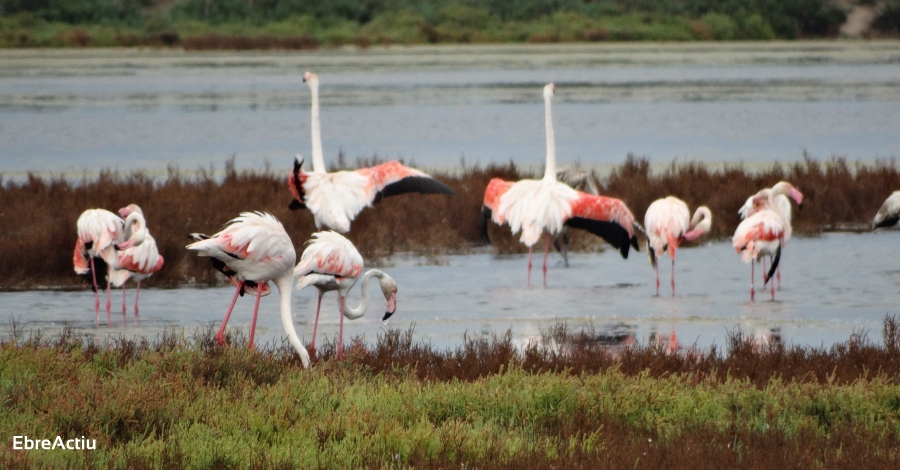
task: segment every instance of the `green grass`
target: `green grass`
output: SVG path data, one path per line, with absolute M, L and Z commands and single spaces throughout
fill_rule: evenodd
M 542 345 L 512 354 L 508 334 L 487 342 L 470 340 L 454 351 L 440 351 L 412 341 L 412 332 L 389 332 L 370 347 L 355 342 L 345 361 L 334 361 L 334 345 L 324 345 L 311 370 L 303 370 L 288 346 L 250 351 L 239 338 L 230 346 L 218 346 L 208 334 L 189 338 L 169 335 L 156 342 L 119 340 L 105 347 L 70 336 L 0 344 L 0 435 L 53 439 L 57 436 L 96 439 L 97 451 L 8 451 L 0 453 L 1 466 L 121 468 L 403 468 L 407 467 L 554 468 L 627 468 L 653 466 L 672 468 L 757 468 L 790 461 L 795 468 L 885 467 L 898 464 L 900 452 L 895 445 L 900 434 L 900 339 L 895 318 L 887 318 L 882 347 L 858 337 L 824 352 L 778 346 L 759 349 L 750 338 L 732 337 L 727 354 L 688 352 L 669 354 L 655 345 L 600 350 L 582 334 L 570 335 L 561 327 L 544 335 L 545 341 L 568 339 L 566 352 Z M 465 364 L 449 376 L 438 377 L 428 365 L 440 360 Z M 848 365 L 868 365 L 874 359 L 879 365 L 847 374 Z M 835 364 L 830 375 L 816 372 L 823 364 Z M 794 370 L 798 360 L 806 365 L 807 374 Z

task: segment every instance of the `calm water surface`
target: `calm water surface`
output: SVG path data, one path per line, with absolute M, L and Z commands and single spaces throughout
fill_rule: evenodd
M 386 328 L 415 328 L 415 339 L 450 348 L 460 345 L 465 335 L 480 337 L 511 330 L 517 344 L 533 340 L 559 320 L 575 330 L 591 326 L 599 337 L 633 338 L 644 343 L 659 334 L 667 339 L 674 332 L 680 347 L 725 345 L 728 333 L 736 328 L 765 340 L 818 347 L 845 341 L 854 333 L 868 333 L 869 339 L 881 343 L 881 326 L 885 316 L 898 313 L 900 273 L 895 256 L 884 256 L 896 247 L 900 232 L 880 232 L 872 234 L 829 234 L 813 238 L 793 238 L 783 254 L 782 288 L 770 302 L 768 292 L 757 292 L 757 302 L 749 302 L 749 265 L 743 264 L 726 241 L 679 250 L 676 267 L 677 296 L 671 297 L 668 288 L 669 265 L 667 257 L 661 262 L 662 296 L 654 296 L 654 274 L 644 253 L 634 253 L 625 261 L 614 251 L 597 254 L 573 253 L 569 269 L 563 267 L 560 256 L 551 254 L 547 288 L 540 287 L 540 269 L 535 269 L 532 288 L 526 287 L 526 256 L 495 257 L 487 254 L 439 258 L 443 265 L 429 266 L 419 259 L 394 259 L 395 265 L 384 268 L 399 282 L 398 311 L 385 326 L 381 321 L 385 301 L 378 295 L 372 300 L 373 310 L 360 320 L 345 322 L 345 336 L 360 336 L 370 343 Z M 113 313 L 110 327 L 104 311 L 96 327 L 91 291 L 0 293 L 0 324 L 14 319 L 25 333 L 37 330 L 51 335 L 67 327 L 101 341 L 109 337 L 156 336 L 164 330 L 184 331 L 187 335 L 217 327 L 233 294 L 233 288 L 187 289 L 148 289 L 142 290 L 140 318 L 132 315 L 133 291 L 129 291 L 127 315 Z M 263 298 L 257 331 L 259 344 L 282 340 L 283 334 L 276 296 Z M 294 292 L 294 320 L 305 343 L 310 339 L 315 309 L 315 290 Z M 332 293 L 324 299 L 319 331 L 332 339 L 338 331 L 337 298 Z M 230 326 L 248 331 L 254 300 L 239 299 Z M 121 306 L 120 292 L 114 293 L 113 306 Z M 355 305 L 359 298 L 355 287 L 350 303 Z M 10 337 L 8 327 L 0 335 Z
M 429 168 L 457 168 L 462 156 L 469 164 L 514 161 L 522 165 L 541 165 L 544 150 L 542 85 L 553 80 L 558 86 L 554 112 L 559 160 L 597 167 L 620 164 L 629 151 L 663 165 L 676 159 L 754 164 L 799 161 L 804 149 L 820 159 L 836 155 L 865 161 L 900 156 L 900 42 L 816 42 L 808 43 L 410 47 L 327 50 L 311 52 L 192 53 L 148 50 L 36 51 L 0 51 L 0 171 L 12 178 L 27 172 L 95 172 L 98 168 L 140 169 L 162 174 L 171 163 L 186 171 L 221 165 L 228 156 L 236 154 L 239 168 L 286 167 L 297 152 L 309 153 L 309 91 L 300 78 L 306 69 L 320 73 L 325 160 L 332 161 L 341 149 L 349 159 L 373 156 L 401 158 Z

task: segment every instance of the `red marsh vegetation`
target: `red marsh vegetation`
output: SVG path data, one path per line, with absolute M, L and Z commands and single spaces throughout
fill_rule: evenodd
M 164 269 L 145 282 L 149 285 L 173 287 L 186 283 L 215 285 L 218 281 L 208 263 L 196 259 L 184 249 L 189 232 L 213 233 L 242 211 L 267 211 L 278 217 L 292 237 L 299 254 L 315 228 L 309 212 L 288 210 L 291 197 L 286 183 L 289 165 L 282 170 L 236 171 L 233 160 L 227 161 L 223 177 L 208 172 L 188 177 L 173 169 L 165 178 L 155 179 L 142 172 L 123 174 L 105 170 L 92 179 L 73 180 L 60 177 L 46 178 L 30 175 L 22 181 L 0 181 L 0 290 L 30 289 L 42 286 L 75 289 L 80 281 L 71 268 L 76 221 L 81 212 L 92 207 L 114 210 L 134 202 L 142 207 L 165 262 Z M 652 200 L 672 194 L 686 201 L 691 208 L 703 204 L 710 207 L 714 220 L 710 238 L 730 237 L 739 222 L 738 209 L 755 192 L 784 179 L 793 183 L 805 196 L 803 207 L 793 215 L 794 234 L 813 235 L 823 231 L 865 228 L 886 197 L 900 186 L 900 172 L 893 160 L 870 164 L 850 163 L 841 158 L 820 161 L 809 158 L 789 165 L 777 164 L 759 171 L 750 171 L 738 164 L 715 169 L 701 163 L 674 164 L 661 171 L 651 171 L 649 160 L 629 156 L 624 163 L 599 181 L 602 194 L 623 199 L 640 221 Z M 407 194 L 393 197 L 360 213 L 349 236 L 366 259 L 377 262 L 397 253 L 407 252 L 431 258 L 450 253 L 465 253 L 485 244 L 478 234 L 484 189 L 492 177 L 514 180 L 535 176 L 511 164 L 467 167 L 452 173 L 432 173 L 457 193 L 451 196 Z M 501 253 L 525 252 L 508 228 L 489 225 L 491 244 Z M 588 234 L 573 233 L 571 248 L 577 250 L 603 250 L 600 240 Z M 358 160 L 357 165 L 370 165 L 372 161 Z

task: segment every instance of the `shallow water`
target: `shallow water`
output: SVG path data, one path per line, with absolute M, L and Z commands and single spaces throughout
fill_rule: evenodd
M 709 243 L 678 251 L 676 267 L 677 296 L 669 295 L 669 258 L 661 259 L 661 297 L 654 296 L 654 275 L 644 252 L 631 254 L 625 261 L 615 252 L 570 254 L 570 267 L 565 269 L 558 254 L 549 255 L 548 288 L 541 287 L 539 255 L 532 276 L 532 287 L 526 287 L 526 255 L 499 257 L 488 254 L 439 257 L 440 265 L 426 265 L 430 260 L 396 258 L 393 266 L 383 268 L 399 282 L 398 311 L 385 325 L 380 321 L 385 303 L 373 284 L 372 310 L 360 320 L 345 322 L 345 339 L 360 336 L 369 344 L 386 328 L 415 328 L 415 339 L 428 341 L 441 348 L 458 347 L 465 335 L 479 337 L 510 330 L 517 345 L 536 339 L 542 330 L 564 321 L 573 331 L 592 327 L 600 340 L 614 342 L 630 338 L 645 343 L 658 336 L 668 341 L 674 331 L 679 347 L 725 345 L 728 333 L 737 329 L 766 341 L 782 341 L 789 345 L 826 346 L 848 340 L 855 333 L 867 333 L 871 341 L 880 343 L 884 316 L 898 314 L 900 273 L 894 253 L 900 233 L 887 231 L 868 234 L 831 233 L 820 237 L 791 239 L 783 254 L 782 288 L 770 302 L 768 292 L 757 292 L 756 302 L 749 302 L 749 265 L 743 264 L 728 242 Z M 98 342 L 110 337 L 146 336 L 152 339 L 164 330 L 184 331 L 187 335 L 217 327 L 234 292 L 231 288 L 143 289 L 139 319 L 132 315 L 133 290 L 129 290 L 128 314 L 113 313 L 111 326 L 107 326 L 105 311 L 100 316 L 100 326 L 96 328 L 91 291 L 0 293 L 0 335 L 9 338 L 11 318 L 25 334 L 39 329 L 46 337 L 70 326 L 75 333 L 93 335 Z M 256 343 L 280 342 L 283 336 L 276 295 L 262 299 Z M 310 340 L 315 309 L 315 290 L 294 292 L 294 320 L 305 344 Z M 331 339 L 338 333 L 337 297 L 330 293 L 324 300 L 319 332 Z M 229 327 L 247 331 L 252 315 L 253 299 L 239 299 Z M 357 286 L 351 295 L 352 306 L 359 301 Z M 122 305 L 118 291 L 113 297 L 113 307 Z
M 461 156 L 470 164 L 514 161 L 523 166 L 541 166 L 544 148 L 542 85 L 552 80 L 558 85 L 554 113 L 559 160 L 564 164 L 577 162 L 594 167 L 620 164 L 629 151 L 663 165 L 675 159 L 756 164 L 801 161 L 804 148 L 819 159 L 837 155 L 867 161 L 900 155 L 900 42 L 801 42 L 779 43 L 414 47 L 326 50 L 310 52 L 194 53 L 146 50 L 48 51 L 0 51 L 0 173 L 19 178 L 26 172 L 95 172 L 98 168 L 139 169 L 162 175 L 171 163 L 187 171 L 218 166 L 235 153 L 239 168 L 287 167 L 296 152 L 309 153 L 309 89 L 300 81 L 303 70 L 317 71 L 321 77 L 323 146 L 329 163 L 341 149 L 349 159 L 372 156 L 399 157 L 428 168 L 458 168 Z

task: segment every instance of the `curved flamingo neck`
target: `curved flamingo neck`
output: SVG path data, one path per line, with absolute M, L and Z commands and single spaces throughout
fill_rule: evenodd
M 371 269 L 364 274 L 361 279 L 361 297 L 360 304 L 355 308 L 348 306 L 345 301 L 344 316 L 347 318 L 353 320 L 360 318 L 366 313 L 369 305 L 369 280 L 373 277 L 377 277 L 381 281 L 386 273 L 376 269 Z
M 291 298 L 293 274 L 291 269 L 285 276 L 273 281 L 279 291 L 281 316 L 284 328 L 288 336 L 289 341 L 300 356 L 304 368 L 308 368 L 310 364 L 310 356 L 297 335 L 293 322 L 291 308 Z
M 321 130 L 319 112 L 318 80 L 308 82 L 311 93 L 312 100 L 311 111 L 311 128 L 312 158 L 313 172 L 322 173 L 326 172 L 324 161 L 321 136 Z
M 552 100 L 552 96 L 545 96 L 545 119 L 546 141 L 546 163 L 544 179 L 556 181 L 556 164 L 555 141 L 552 119 L 551 104 Z

